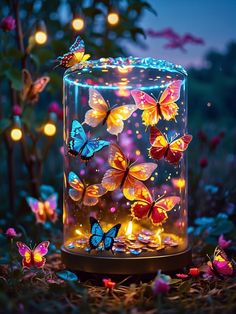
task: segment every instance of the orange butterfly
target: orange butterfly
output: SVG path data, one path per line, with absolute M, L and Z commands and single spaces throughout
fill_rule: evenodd
M 168 121 L 175 118 L 178 113 L 179 106 L 175 102 L 179 99 L 180 95 L 180 91 L 182 82 L 181 80 L 177 80 L 167 86 L 167 87 L 161 95 L 158 101 L 149 95 L 144 92 L 139 90 L 135 90 L 131 91 L 131 95 L 132 95 L 138 108 L 143 110 L 142 116 L 143 124 L 146 126 L 152 125 L 151 126 L 158 124 L 159 119 L 164 119 Z
M 39 97 L 39 93 L 40 93 L 43 91 L 50 80 L 51 79 L 47 76 L 40 77 L 40 78 L 33 82 L 31 75 L 29 71 L 25 69 L 24 68 L 22 72 L 23 76 L 23 84 L 24 82 L 22 93 L 21 91 L 21 96 L 22 100 L 31 103 L 35 103 L 38 101 Z
M 101 184 L 97 184 L 91 185 L 86 186 L 81 180 L 74 172 L 70 172 L 68 176 L 68 179 L 69 185 L 73 188 L 69 189 L 69 194 L 72 199 L 73 200 L 82 204 L 86 206 L 93 206 L 97 204 L 99 200 L 100 197 L 104 195 L 107 191 L 106 190 Z
M 106 122 L 108 132 L 113 135 L 117 135 L 123 131 L 124 125 L 123 121 L 128 119 L 137 108 L 136 105 L 125 105 L 114 108 L 110 108 L 100 93 L 94 89 L 91 88 L 89 91 L 89 105 L 92 109 L 88 111 L 85 116 L 85 120 L 84 122 L 92 127 L 97 127 L 101 123 L 104 125 Z
M 30 267 L 37 268 L 43 268 L 47 259 L 44 257 L 48 252 L 48 248 L 50 244 L 50 242 L 48 241 L 44 241 L 39 244 L 34 249 L 30 249 L 27 245 L 21 242 L 17 242 L 16 245 L 17 245 L 19 254 L 23 257 L 22 262 L 22 266 L 28 268 L 32 268 Z
M 179 162 L 183 155 L 183 153 L 188 147 L 188 146 L 192 139 L 192 135 L 186 134 L 170 143 L 169 144 L 168 140 L 159 129 L 153 126 L 152 126 L 150 130 L 150 142 L 152 146 L 149 150 L 149 153 L 150 157 L 156 160 L 160 160 L 164 157 L 169 163 L 174 164 Z
M 130 200 L 133 200 L 135 196 L 136 190 L 146 186 L 140 181 L 145 181 L 150 178 L 150 177 L 153 172 L 158 166 L 154 163 L 141 163 L 136 165 L 132 165 L 127 159 L 119 146 L 115 144 L 110 144 L 109 149 L 109 155 L 108 162 L 112 169 L 107 170 L 102 180 L 102 184 L 104 188 L 109 191 L 113 191 L 117 189 L 117 188 L 121 188 L 125 197 Z
M 179 204 L 180 200 L 180 197 L 174 196 L 170 196 L 161 198 L 158 200 L 153 200 L 153 199 L 147 187 L 145 185 L 145 187 L 137 190 L 135 202 L 132 204 L 131 208 L 131 212 L 134 218 L 141 219 L 146 218 L 150 218 L 153 224 L 160 224 L 164 223 L 167 219 L 168 217 L 167 212 L 172 210 L 173 209 L 175 205 Z

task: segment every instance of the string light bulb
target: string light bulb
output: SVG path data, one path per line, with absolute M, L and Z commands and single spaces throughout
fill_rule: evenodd
M 47 35 L 46 26 L 44 22 L 45 21 L 39 20 L 41 21 L 38 21 L 36 25 L 35 36 L 34 35 L 35 39 L 35 42 L 40 45 L 42 45 L 46 43 L 47 39 Z
M 72 22 L 72 28 L 76 31 L 81 31 L 84 27 L 84 19 L 80 17 L 77 17 L 73 19 Z
M 21 140 L 23 135 L 22 132 L 21 127 L 21 123 L 20 116 L 16 115 L 14 116 L 13 117 L 13 123 L 12 128 L 10 132 L 10 136 L 12 140 L 16 142 Z
M 113 13 L 112 11 L 108 13 L 107 18 L 108 23 L 113 26 L 117 25 L 119 22 L 119 18 L 120 20 L 118 13 L 114 12 Z
M 43 130 L 44 134 L 47 136 L 51 137 L 55 135 L 57 130 L 56 126 L 57 116 L 55 112 L 50 112 L 49 114 L 49 118 L 46 124 L 44 125 Z
M 21 129 L 17 128 L 13 128 L 10 133 L 11 139 L 14 141 L 20 141 L 22 138 L 22 133 Z

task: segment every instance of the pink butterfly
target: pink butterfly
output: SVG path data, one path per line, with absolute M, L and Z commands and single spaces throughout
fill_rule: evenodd
M 57 208 L 57 203 L 58 197 L 57 193 L 53 193 L 52 195 L 48 197 L 45 201 L 41 201 L 32 197 L 27 197 L 26 200 L 32 211 L 35 215 L 37 223 L 41 223 L 44 224 L 48 218 L 51 222 L 55 223 L 58 217 L 56 210 Z
M 21 242 L 17 242 L 16 245 L 17 245 L 19 254 L 23 257 L 22 262 L 22 266 L 28 268 L 34 267 L 35 268 L 43 268 L 47 259 L 44 257 L 48 252 L 48 248 L 50 244 L 50 242 L 48 241 L 44 241 L 39 244 L 34 249 L 30 249 L 27 245 Z

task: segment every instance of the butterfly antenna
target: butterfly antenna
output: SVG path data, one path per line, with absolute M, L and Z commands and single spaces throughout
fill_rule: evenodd
M 155 200 L 156 202 L 163 198 L 165 195 L 165 193 L 160 196 Z

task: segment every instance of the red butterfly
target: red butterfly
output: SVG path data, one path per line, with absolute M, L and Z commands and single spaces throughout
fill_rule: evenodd
M 179 162 L 183 155 L 183 153 L 188 147 L 188 146 L 192 139 L 192 135 L 186 134 L 170 143 L 167 139 L 159 129 L 154 126 L 152 126 L 150 130 L 150 142 L 152 146 L 149 150 L 149 153 L 150 157 L 156 160 L 161 160 L 159 159 L 165 158 L 169 163 L 174 164 Z
M 23 83 L 24 83 L 21 95 L 22 100 L 31 103 L 35 103 L 37 102 L 39 98 L 39 94 L 43 91 L 50 80 L 51 79 L 47 76 L 43 76 L 39 78 L 35 81 L 33 81 L 31 75 L 29 71 L 25 69 L 24 68 L 22 72 L 23 76 Z
M 83 62 L 89 59 L 90 57 L 90 55 L 89 54 L 85 54 L 85 47 L 84 42 L 79 35 L 76 39 L 75 41 L 69 49 L 69 52 L 57 58 L 57 61 L 59 61 L 59 64 L 55 67 L 59 66 L 63 66 L 61 67 L 67 68 L 71 67 L 78 63 Z
M 132 204 L 131 208 L 131 212 L 134 217 L 134 218 L 141 219 L 146 218 L 150 218 L 153 224 L 160 224 L 164 223 L 167 219 L 168 217 L 167 212 L 173 209 L 175 205 L 179 204 L 180 200 L 180 197 L 174 196 L 170 196 L 161 198 L 158 200 L 153 200 L 153 199 L 147 187 L 139 189 L 136 195 L 136 201 Z
M 34 249 L 30 249 L 27 245 L 21 242 L 17 242 L 16 244 L 18 248 L 19 254 L 23 257 L 22 262 L 23 267 L 29 268 L 33 267 L 37 268 L 41 268 L 45 265 L 46 259 L 44 256 L 48 253 L 48 248 L 50 244 L 50 242 L 48 241 L 44 241 L 39 244 Z

